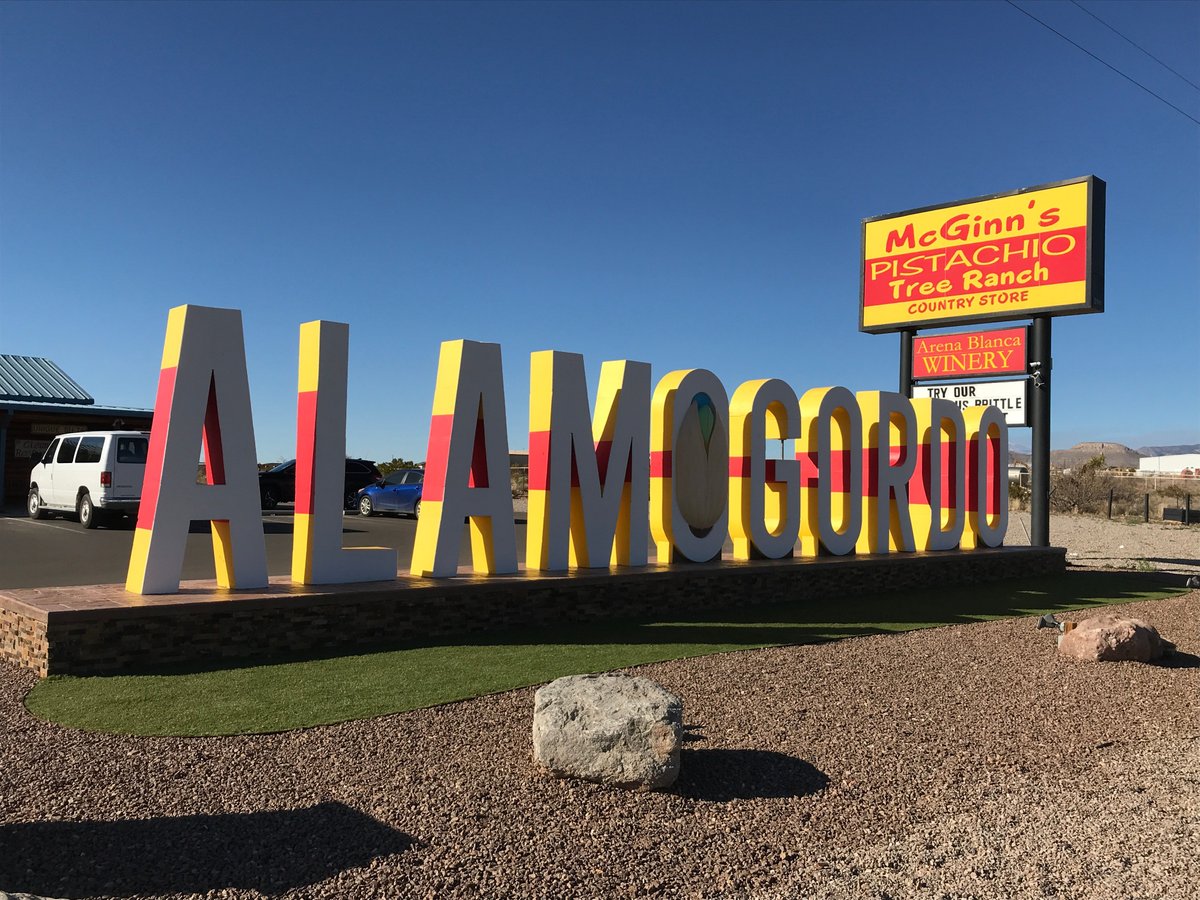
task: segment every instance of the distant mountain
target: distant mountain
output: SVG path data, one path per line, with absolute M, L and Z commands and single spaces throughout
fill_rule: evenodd
M 1057 468 L 1072 468 L 1080 466 L 1098 455 L 1104 455 L 1106 468 L 1138 468 L 1140 458 L 1147 457 L 1200 453 L 1200 444 L 1178 445 L 1154 447 L 1143 447 L 1136 450 L 1115 442 L 1081 442 L 1068 449 L 1051 451 L 1051 466 Z M 1028 463 L 1031 459 L 1031 451 L 1023 447 L 1010 447 L 1010 461 Z
M 1079 466 L 1100 455 L 1104 457 L 1106 467 L 1129 468 L 1137 468 L 1143 454 L 1122 444 L 1110 442 L 1081 442 L 1066 450 L 1052 450 L 1050 455 L 1051 467 L 1070 468 Z
M 1200 453 L 1200 444 L 1189 444 L 1187 445 L 1158 446 L 1138 448 L 1138 452 L 1144 457 L 1152 457 L 1176 455 Z

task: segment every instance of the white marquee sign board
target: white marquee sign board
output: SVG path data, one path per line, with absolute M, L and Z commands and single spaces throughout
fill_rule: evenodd
M 1028 425 L 1028 379 L 1001 381 L 977 381 L 932 385 L 914 385 L 912 389 L 913 398 L 945 399 L 955 404 L 961 409 L 977 406 L 994 405 L 1002 411 L 1009 427 L 1019 427 Z

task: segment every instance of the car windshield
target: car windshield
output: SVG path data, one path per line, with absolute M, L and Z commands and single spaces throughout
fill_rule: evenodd
M 294 460 L 289 460 L 275 466 L 269 470 L 268 470 L 270 474 L 277 474 L 286 472 L 292 468 L 295 462 Z

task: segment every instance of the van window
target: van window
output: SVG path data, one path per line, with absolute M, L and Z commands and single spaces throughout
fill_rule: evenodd
M 69 463 L 73 461 L 74 454 L 79 441 L 79 437 L 63 438 L 56 457 L 56 463 Z
M 123 437 L 118 439 L 117 458 L 117 463 L 128 463 L 145 464 L 148 452 L 148 439 L 144 437 Z
M 42 464 L 47 464 L 53 460 L 59 443 L 59 439 L 55 438 L 46 449 L 40 461 Z
M 76 463 L 96 463 L 100 462 L 105 440 L 104 436 L 89 436 L 81 438 L 75 459 Z

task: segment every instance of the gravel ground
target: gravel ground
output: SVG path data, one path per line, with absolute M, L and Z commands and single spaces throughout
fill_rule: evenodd
M 277 735 L 204 739 L 148 739 L 89 734 L 38 722 L 20 704 L 35 677 L 0 664 L 0 889 L 63 897 L 369 897 L 1024 898 L 1192 898 L 1200 895 L 1200 591 L 1123 608 L 1155 624 L 1181 651 L 1168 665 L 1089 664 L 1057 657 L 1052 632 L 1036 630 L 1029 618 L 671 662 L 638 669 L 683 697 L 689 732 L 681 779 L 670 793 L 632 794 L 544 777 L 530 761 L 532 688 L 422 711 Z
M 1051 519 L 1050 544 L 1067 548 L 1069 565 L 1075 566 L 1153 571 L 1191 575 L 1200 573 L 1200 527 L 1168 522 L 1138 522 L 1132 525 L 1121 521 L 1084 516 L 1054 515 Z M 1030 513 L 1013 511 L 1004 543 L 1014 546 L 1029 544 Z

